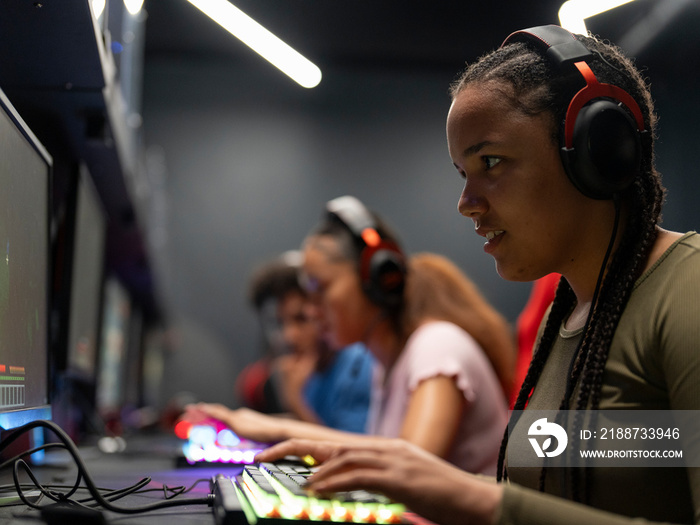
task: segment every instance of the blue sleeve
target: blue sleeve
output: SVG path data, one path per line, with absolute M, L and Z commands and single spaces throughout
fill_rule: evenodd
M 366 428 L 367 413 L 369 408 L 372 374 L 374 358 L 364 345 L 357 343 L 344 348 L 338 351 L 333 362 L 325 371 L 314 374 L 307 383 L 304 394 L 309 405 L 327 426 L 341 430 L 364 433 Z

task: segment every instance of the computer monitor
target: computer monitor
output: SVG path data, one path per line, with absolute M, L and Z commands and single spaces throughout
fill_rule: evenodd
M 116 277 L 110 276 L 105 279 L 102 312 L 102 322 L 98 362 L 98 371 L 96 391 L 96 405 L 99 413 L 104 420 L 109 430 L 116 434 L 121 432 L 121 410 L 125 402 L 130 328 L 132 309 L 131 299 L 127 289 Z
M 82 163 L 72 170 L 64 180 L 65 185 L 60 197 L 63 208 L 56 215 L 54 249 L 54 265 L 52 309 L 51 371 L 53 378 L 53 419 L 77 444 L 93 435 L 102 435 L 101 424 L 95 413 L 95 388 L 97 373 L 97 355 L 99 344 L 101 302 L 107 228 L 107 219 L 102 202 L 87 167 Z
M 92 384 L 95 380 L 96 374 L 97 352 L 99 341 L 100 304 L 102 291 L 106 229 L 106 218 L 99 196 L 86 167 L 81 165 L 79 172 L 75 213 L 70 285 L 70 298 L 66 352 L 66 375 Z
M 36 419 L 50 419 L 50 397 L 48 326 L 48 278 L 50 266 L 50 218 L 49 191 L 52 163 L 50 156 L 21 118 L 0 89 L 0 340 L 0 431 L 15 428 Z

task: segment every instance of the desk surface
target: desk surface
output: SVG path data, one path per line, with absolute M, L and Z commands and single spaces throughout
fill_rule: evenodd
M 99 487 L 117 489 L 130 486 L 147 477 L 153 478 L 148 488 L 161 488 L 164 484 L 170 487 L 181 486 L 189 487 L 200 479 L 208 480 L 199 484 L 190 492 L 177 497 L 181 499 L 205 497 L 209 492 L 209 478 L 218 473 L 236 474 L 237 467 L 226 466 L 214 467 L 176 467 L 176 450 L 168 441 L 167 437 L 152 436 L 127 441 L 126 452 L 115 454 L 103 454 L 95 448 L 81 448 L 81 456 L 92 478 Z M 137 524 L 150 525 L 166 525 L 191 524 L 214 525 L 214 520 L 211 508 L 203 504 L 194 504 L 174 507 L 136 514 L 124 514 L 105 511 L 105 516 L 110 524 L 129 525 Z M 32 468 L 41 483 L 74 485 L 76 479 L 77 469 L 67 454 L 51 455 L 47 465 Z M 11 525 L 25 525 L 32 522 L 38 523 L 39 512 L 22 505 L 0 507 L 0 523 Z M 162 491 L 130 495 L 114 503 L 123 507 L 134 507 L 164 500 Z M 12 484 L 11 472 L 0 472 L 0 484 Z

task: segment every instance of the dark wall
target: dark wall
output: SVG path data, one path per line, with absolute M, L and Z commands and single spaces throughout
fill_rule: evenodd
M 163 201 L 155 260 L 159 277 L 159 289 L 170 316 L 176 342 L 165 363 L 164 400 L 181 390 L 190 390 L 200 399 L 234 404 L 233 383 L 236 373 L 256 356 L 259 342 L 256 321 L 246 302 L 246 281 L 256 264 L 285 250 L 298 247 L 308 230 L 314 225 L 326 201 L 342 194 L 353 194 L 381 213 L 399 232 L 409 253 L 427 250 L 446 254 L 470 275 L 490 301 L 513 323 L 528 296 L 529 284 L 504 282 L 495 274 L 493 259 L 482 252 L 482 240 L 474 234 L 472 223 L 459 215 L 456 207 L 462 184 L 447 155 L 444 126 L 449 103 L 447 88 L 457 71 L 326 70 L 320 86 L 306 91 L 264 63 L 256 70 L 240 70 L 213 61 L 151 60 L 145 70 L 144 113 L 145 139 L 153 164 L 164 166 L 162 181 Z M 673 61 L 648 58 L 661 118 L 658 162 L 669 188 L 665 227 L 683 230 L 699 228 L 700 218 L 694 199 L 700 192 L 694 153 L 698 146 L 698 108 L 692 101 L 699 82 L 671 66 Z

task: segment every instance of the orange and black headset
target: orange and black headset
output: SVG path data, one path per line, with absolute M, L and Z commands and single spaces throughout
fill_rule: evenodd
M 630 186 L 639 172 L 641 160 L 641 137 L 646 131 L 641 110 L 632 96 L 620 87 L 598 81 L 588 64 L 596 55 L 571 33 L 560 26 L 547 25 L 517 31 L 508 36 L 501 46 L 516 42 L 530 43 L 554 64 L 556 70 L 560 75 L 581 74 L 586 85 L 574 95 L 569 104 L 560 138 L 562 159 L 567 175 L 575 186 L 585 195 L 594 199 L 612 199 Z
M 382 237 L 378 230 L 376 222 L 371 212 L 356 198 L 352 196 L 342 196 L 329 201 L 326 205 L 326 211 L 329 218 L 337 220 L 349 230 L 356 242 L 361 248 L 359 259 L 359 269 L 362 286 L 364 291 L 372 302 L 385 309 L 390 310 L 396 309 L 402 303 L 406 277 L 406 259 L 402 251 L 394 241 Z

